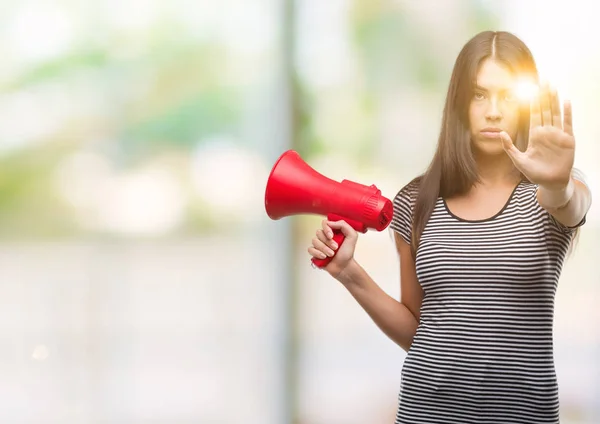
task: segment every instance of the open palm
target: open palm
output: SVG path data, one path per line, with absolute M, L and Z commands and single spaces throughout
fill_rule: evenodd
M 540 90 L 538 97 L 531 102 L 530 130 L 527 150 L 523 152 L 516 148 L 507 133 L 503 132 L 502 137 L 503 147 L 512 160 L 516 168 L 533 183 L 549 189 L 562 189 L 568 184 L 574 162 L 575 146 L 575 140 L 572 127 L 572 110 L 570 102 L 564 102 L 564 117 L 561 117 L 560 106 L 557 93 L 546 85 Z

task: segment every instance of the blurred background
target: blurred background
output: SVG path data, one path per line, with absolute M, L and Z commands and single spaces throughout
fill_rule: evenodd
M 446 89 L 455 57 L 468 39 L 483 29 L 512 30 L 532 48 L 541 72 L 573 101 L 577 148 L 576 164 L 586 175 L 596 200 L 600 199 L 598 101 L 600 94 L 600 33 L 593 2 L 447 0 L 443 1 L 295 0 L 47 0 L 5 2 L 0 7 L 0 281 L 0 423 L 376 424 L 394 422 L 404 352 L 380 332 L 344 288 L 323 272 L 311 268 L 306 250 L 321 217 L 269 220 L 262 204 L 267 176 L 275 160 L 288 148 L 295 148 L 312 167 L 331 178 L 377 185 L 389 198 L 426 167 L 434 151 Z M 600 207 L 594 205 L 575 252 L 566 263 L 556 299 L 555 344 L 563 423 L 600 423 L 600 279 L 599 272 Z M 387 231 L 362 235 L 355 255 L 377 283 L 394 298 L 399 296 L 399 268 L 391 234 Z

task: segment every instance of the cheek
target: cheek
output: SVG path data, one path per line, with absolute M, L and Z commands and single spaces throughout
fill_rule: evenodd
M 520 115 L 520 112 L 518 108 L 510 108 L 510 109 L 506 111 L 504 118 L 508 127 L 515 132 L 518 128 Z
M 470 124 L 476 123 L 480 120 L 483 113 L 480 106 L 477 105 L 472 103 L 469 108 L 469 120 Z

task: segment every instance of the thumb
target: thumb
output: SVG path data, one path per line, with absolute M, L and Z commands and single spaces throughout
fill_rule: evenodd
M 515 165 L 515 166 L 519 167 L 523 160 L 525 155 L 515 146 L 510 136 L 504 130 L 500 134 L 501 142 L 502 140 L 502 145 L 505 151 L 511 159 Z

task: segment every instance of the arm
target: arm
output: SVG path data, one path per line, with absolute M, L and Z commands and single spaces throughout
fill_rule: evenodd
M 397 250 L 400 257 L 401 275 L 401 297 L 400 301 L 393 298 L 383 291 L 357 262 L 353 259 L 337 278 L 349 291 L 378 327 L 392 340 L 406 351 L 409 350 L 416 332 L 419 320 L 419 311 L 423 295 L 416 276 L 414 261 L 410 251 L 410 247 L 399 235 L 395 234 Z
M 588 187 L 583 183 L 575 178 L 571 177 L 568 184 L 565 188 L 558 190 L 553 190 L 540 186 L 537 193 L 537 198 L 540 205 L 562 224 L 568 227 L 574 227 L 579 224 L 587 213 L 591 205 L 591 193 Z

